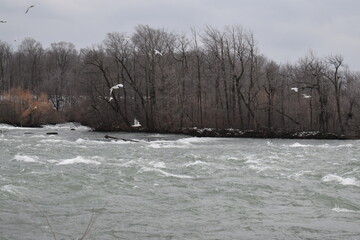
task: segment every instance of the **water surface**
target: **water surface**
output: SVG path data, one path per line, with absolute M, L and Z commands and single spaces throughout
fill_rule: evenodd
M 239 139 L 233 138 L 197 138 L 180 135 L 113 133 L 107 133 L 113 136 L 136 141 L 109 140 L 104 138 L 106 133 L 91 132 L 85 127 L 72 124 L 64 124 L 36 129 L 12 127 L 0 124 L 0 239 L 53 239 L 51 227 L 57 239 L 75 239 L 83 236 L 91 218 L 96 219 L 85 239 L 359 239 L 360 204 L 360 141 Z M 58 135 L 47 135 L 48 132 L 58 132 Z

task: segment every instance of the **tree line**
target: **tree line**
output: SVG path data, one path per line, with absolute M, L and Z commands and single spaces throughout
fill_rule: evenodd
M 360 116 L 359 109 L 360 72 L 350 72 L 341 55 L 331 55 L 323 58 L 310 51 L 295 63 L 280 64 L 263 55 L 260 51 L 253 33 L 239 26 L 227 27 L 221 30 L 209 26 L 199 33 L 193 29 L 187 34 L 180 34 L 150 27 L 146 25 L 138 25 L 131 36 L 118 32 L 108 33 L 102 43 L 80 50 L 76 49 L 74 44 L 66 42 L 53 43 L 45 50 L 41 43 L 31 38 L 25 38 L 14 51 L 9 43 L 0 41 L 0 121 L 17 125 L 37 125 L 67 121 L 77 121 L 99 130 L 131 130 L 134 118 L 140 121 L 143 130 L 167 132 L 178 132 L 185 128 L 207 128 L 294 132 L 299 131 L 309 131 L 330 132 L 358 136 L 360 132 L 358 124 Z M 120 83 L 122 87 L 110 89 Z

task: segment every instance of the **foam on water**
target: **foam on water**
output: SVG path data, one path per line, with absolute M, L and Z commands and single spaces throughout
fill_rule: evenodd
M 193 137 L 189 137 L 187 138 L 182 138 L 177 140 L 177 142 L 185 144 L 198 143 L 205 143 L 213 141 L 217 141 L 219 139 L 215 138 L 205 138 Z
M 130 141 L 134 139 L 129 139 L 129 141 L 122 140 L 120 139 L 116 140 L 102 139 L 91 139 L 83 138 L 79 138 L 75 140 L 74 143 L 82 145 L 85 149 L 86 148 L 85 144 L 88 145 L 105 145 L 103 146 L 110 145 L 123 145 L 136 144 L 140 142 L 144 142 L 148 143 L 146 141 L 138 140 Z
M 80 124 L 78 123 L 73 122 L 69 122 L 69 123 L 58 124 L 54 125 L 43 125 L 42 127 L 45 129 L 49 129 L 53 130 L 60 129 L 71 129 L 82 130 L 89 131 L 92 129 L 88 127 Z
M 153 148 L 193 148 L 195 143 L 204 143 L 212 141 L 216 141 L 216 139 L 212 138 L 203 138 L 193 137 L 189 137 L 187 138 L 183 138 L 176 140 L 172 141 L 166 140 L 158 140 L 150 142 L 150 147 Z
M 0 129 L 10 130 L 21 129 L 25 129 L 23 130 L 28 129 L 33 129 L 35 128 L 20 127 L 15 126 L 7 124 L 0 124 Z
M 323 182 L 336 182 L 342 185 L 349 186 L 347 185 L 354 186 L 360 186 L 360 183 L 354 178 L 347 178 L 341 177 L 337 175 L 333 174 L 329 174 L 325 176 L 320 180 Z
M 313 171 L 307 170 L 303 170 L 298 172 L 297 172 L 288 176 L 288 178 L 292 178 L 297 179 L 305 175 L 313 174 L 315 172 Z
M 60 143 L 67 144 L 72 144 L 73 142 L 67 140 L 53 139 L 49 138 L 47 139 L 43 139 L 39 141 L 40 143 L 51 144 L 55 143 L 56 144 Z
M 331 210 L 336 212 L 339 213 L 360 213 L 360 211 L 352 210 L 344 208 L 334 207 L 336 208 L 332 208 Z
M 174 141 L 152 141 L 154 142 L 150 142 L 149 147 L 152 148 L 156 149 L 167 148 L 191 148 L 192 146 L 192 145 L 188 143 L 182 144 L 178 142 Z
M 98 165 L 102 163 L 93 159 L 97 157 L 92 157 L 92 159 L 85 158 L 81 156 L 77 156 L 77 157 L 70 159 L 66 159 L 61 161 L 57 163 L 57 165 L 61 165 L 78 164 L 80 163 L 85 164 L 93 164 Z
M 184 167 L 188 167 L 201 165 L 202 166 L 207 165 L 209 164 L 203 161 L 197 160 L 194 162 L 189 162 L 184 164 Z
M 0 187 L 0 191 L 5 193 L 9 193 L 13 195 L 21 195 L 22 193 L 25 189 L 24 187 L 21 187 L 9 184 L 10 185 L 5 185 Z
M 149 172 L 156 172 L 160 173 L 165 176 L 168 177 L 172 177 L 182 179 L 191 179 L 194 177 L 186 175 L 181 175 L 169 173 L 161 169 L 156 168 L 142 167 L 138 172 L 138 173 Z
M 259 173 L 269 169 L 272 169 L 272 167 L 260 165 L 249 165 L 249 169 L 256 171 L 256 173 Z
M 14 156 L 13 160 L 21 162 L 34 163 L 38 163 L 40 162 L 38 157 L 36 156 L 30 156 L 17 154 L 17 155 Z
M 298 143 L 294 143 L 294 144 L 289 145 L 289 147 L 296 148 L 305 148 L 313 146 L 311 145 L 306 144 L 306 145 Z
M 153 166 L 155 168 L 166 168 L 166 166 L 164 162 L 158 162 L 152 161 L 148 163 Z
M 327 144 L 317 145 L 305 144 L 301 144 L 297 142 L 296 143 L 289 145 L 289 147 L 294 148 L 323 148 L 327 149 L 338 148 L 349 148 L 353 147 L 353 144 L 348 144 L 332 145 L 325 143 Z

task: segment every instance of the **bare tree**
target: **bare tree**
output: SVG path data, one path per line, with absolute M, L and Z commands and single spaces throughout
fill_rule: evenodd
M 75 63 L 77 56 L 77 52 L 74 44 L 65 42 L 61 42 L 57 43 L 52 43 L 49 50 L 47 52 L 49 61 L 47 65 L 52 68 L 48 70 L 48 89 L 49 97 L 55 109 L 59 111 L 64 107 L 66 100 L 68 103 L 71 98 L 71 88 L 69 87 L 70 75 L 70 71 Z
M 280 87 L 281 87 L 280 76 L 279 72 L 280 70 L 278 65 L 273 61 L 270 61 L 266 63 L 265 68 L 265 76 L 266 80 L 264 83 L 263 87 L 267 96 L 267 100 L 268 104 L 267 109 L 267 130 L 271 132 L 273 128 L 273 123 L 274 105 L 274 101 L 275 95 Z
M 26 38 L 20 43 L 17 57 L 20 64 L 20 76 L 19 81 L 21 82 L 25 89 L 29 89 L 36 92 L 38 90 L 43 78 L 42 73 L 42 58 L 44 54 L 44 50 L 41 43 L 36 41 L 35 39 L 30 38 Z
M 0 91 L 5 91 L 5 90 L 9 91 L 11 87 L 11 76 L 12 58 L 13 55 L 10 44 L 3 42 L 0 39 Z
M 342 116 L 341 101 L 341 91 L 343 86 L 345 82 L 345 78 L 343 74 L 341 72 L 341 68 L 343 65 L 343 61 L 344 61 L 343 57 L 339 55 L 334 55 L 336 56 L 332 56 L 328 57 L 326 61 L 329 69 L 325 72 L 325 77 L 330 81 L 334 88 L 336 104 L 337 117 L 340 134 L 344 134 L 344 128 Z
M 110 122 L 111 124 L 115 124 L 115 128 L 121 126 L 129 128 L 130 127 L 130 123 L 119 101 L 116 101 L 114 105 L 110 103 L 110 90 L 113 86 L 113 82 L 111 76 L 111 65 L 108 60 L 106 53 L 103 46 L 99 45 L 96 50 L 95 48 L 90 49 L 90 48 L 82 50 L 83 60 L 85 64 L 93 67 L 96 74 L 100 78 L 92 82 L 90 86 L 93 90 L 92 107 L 95 112 L 99 112 L 99 106 L 105 106 L 111 109 L 116 115 L 120 117 L 120 121 L 116 118 L 111 121 L 110 119 L 102 119 L 103 122 Z

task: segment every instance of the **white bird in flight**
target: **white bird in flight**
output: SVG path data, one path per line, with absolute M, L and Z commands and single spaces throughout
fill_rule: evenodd
M 133 123 L 132 127 L 141 127 L 141 125 L 139 121 L 135 118 L 134 119 L 134 125 Z
M 123 84 L 116 84 L 118 85 L 114 85 L 114 86 L 110 88 L 110 96 L 112 94 L 113 90 L 121 88 L 123 88 Z
M 29 9 L 35 7 L 35 5 L 30 5 L 27 9 L 25 13 L 26 15 L 28 13 Z
M 303 98 L 311 98 L 311 96 L 306 94 L 302 94 L 303 96 Z
M 298 88 L 296 87 L 291 88 L 292 91 L 298 92 Z
M 157 55 L 163 56 L 161 55 L 163 54 L 159 51 L 155 49 L 154 51 L 156 56 Z

